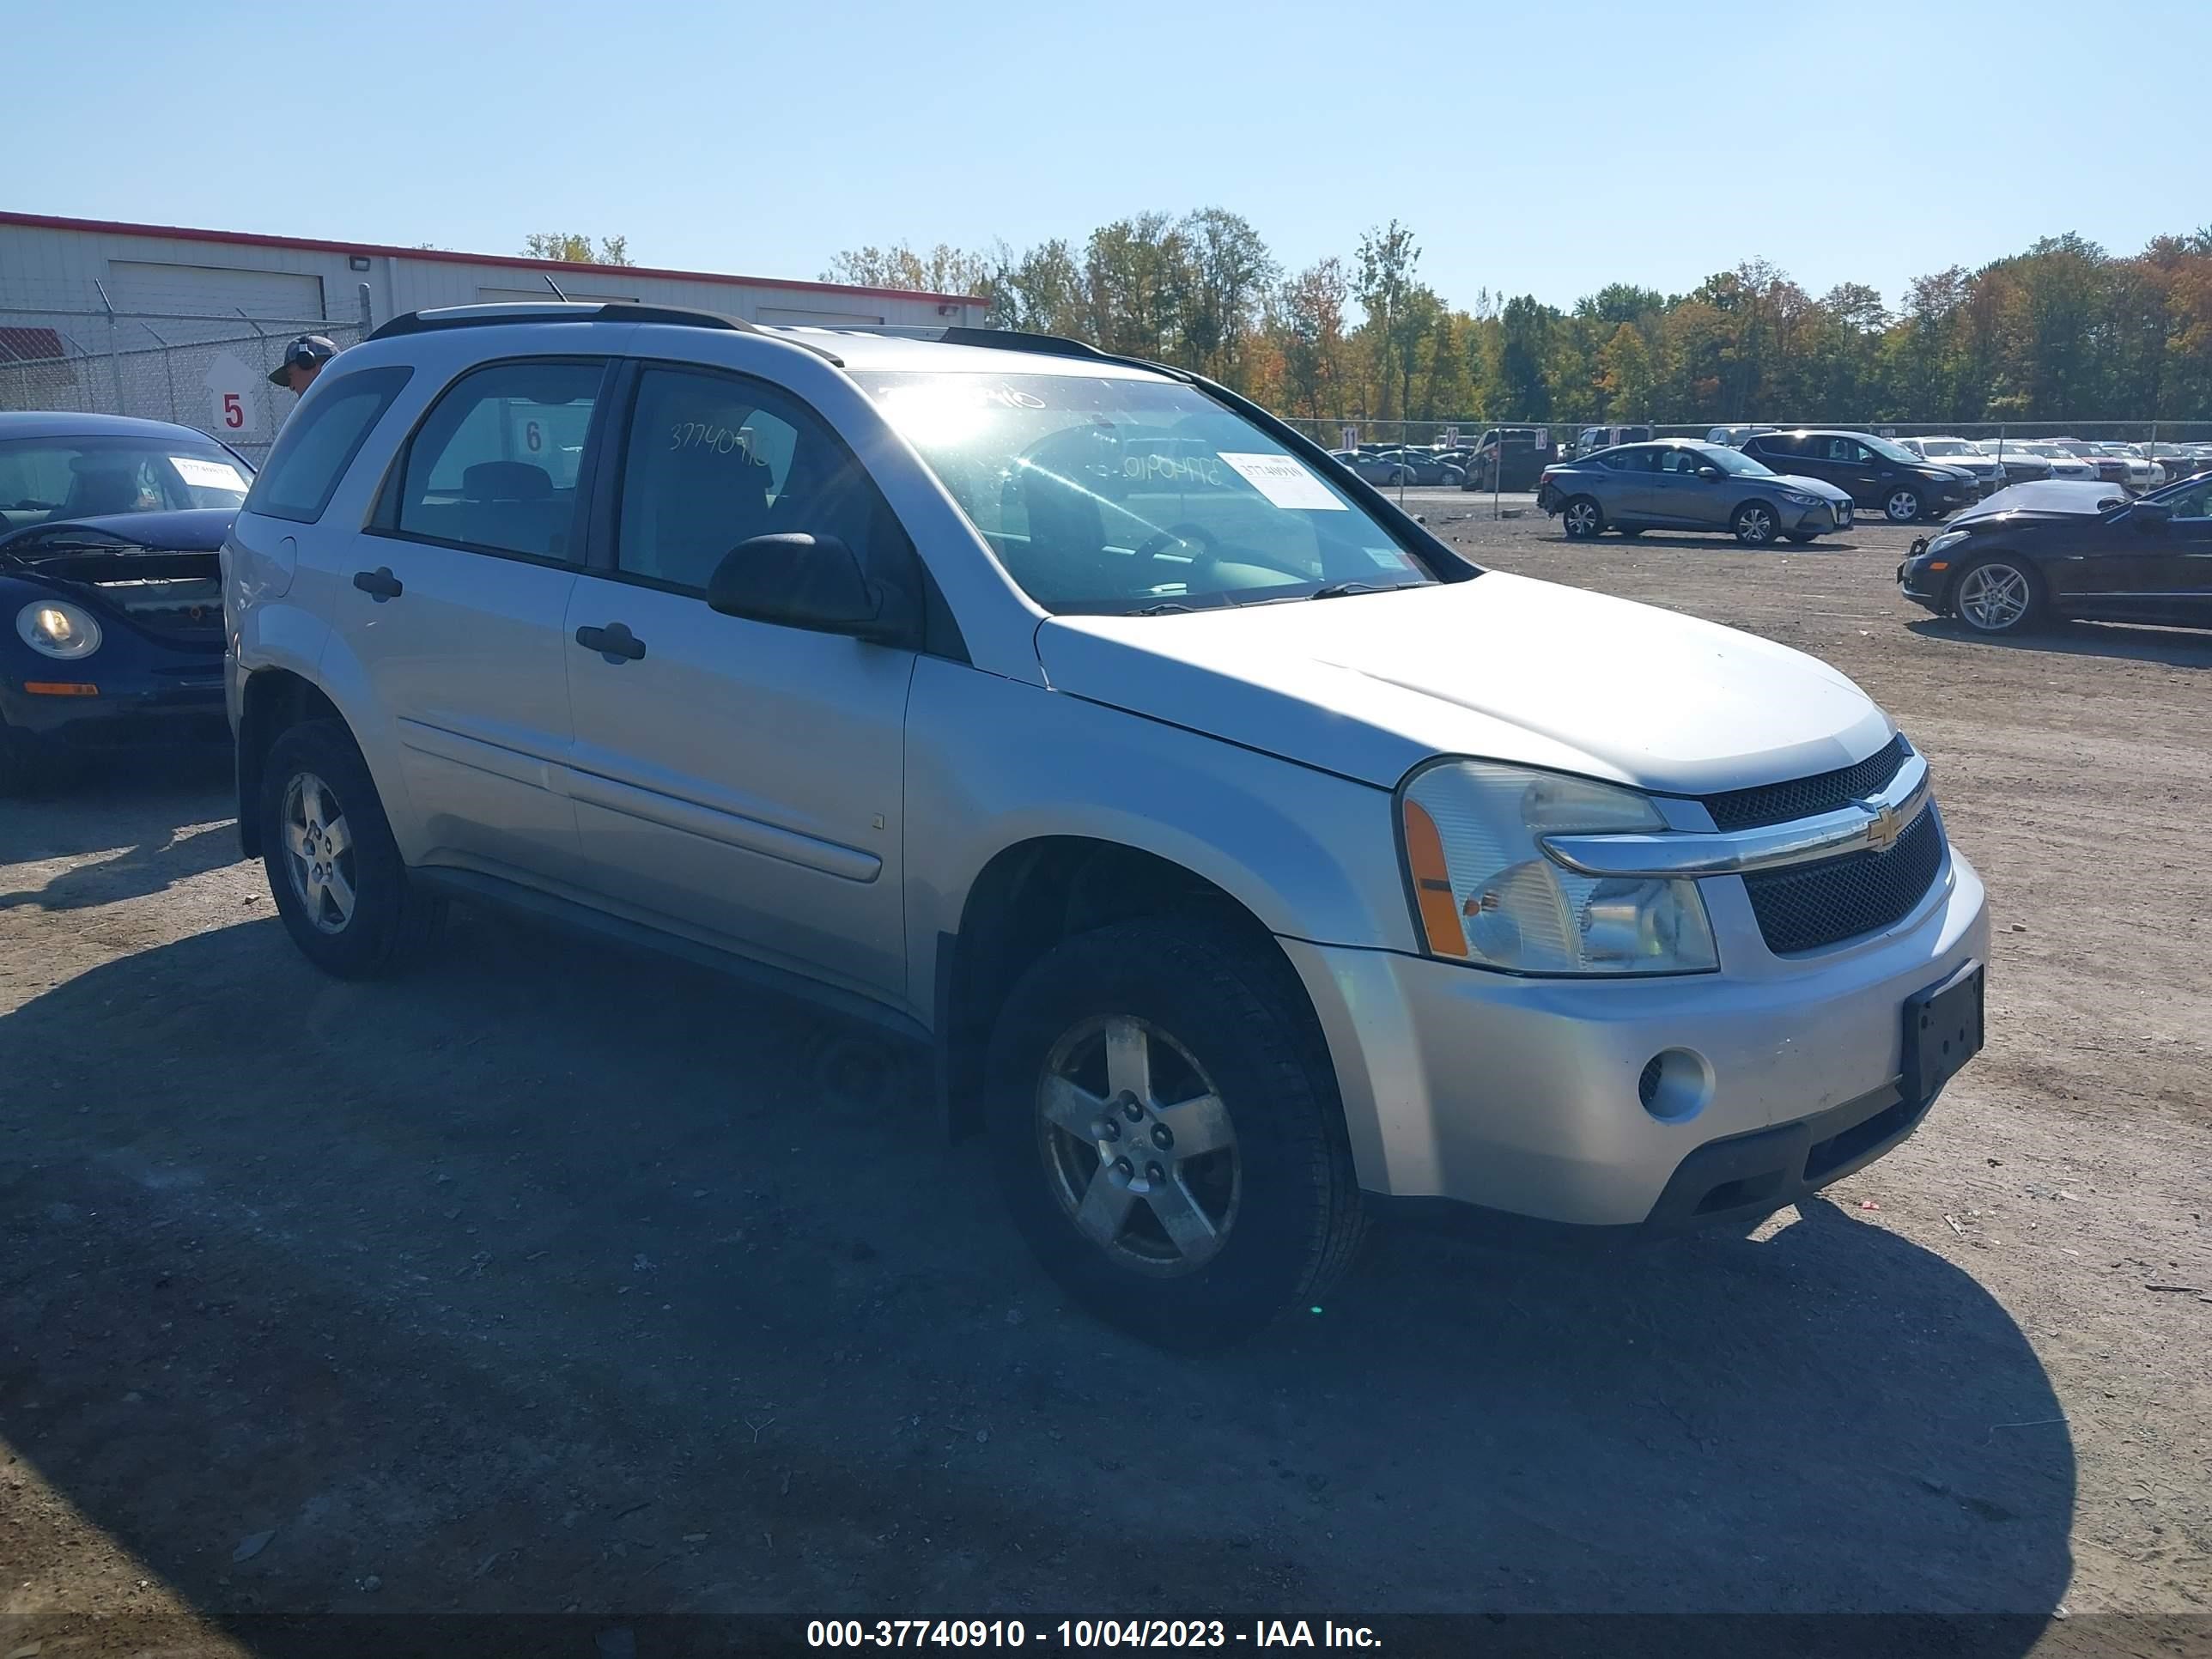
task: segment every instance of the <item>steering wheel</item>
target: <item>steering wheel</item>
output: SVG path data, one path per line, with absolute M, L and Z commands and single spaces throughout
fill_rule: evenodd
M 1221 549 L 1218 537 L 1200 525 L 1187 521 L 1162 529 L 1146 539 L 1134 551 L 1134 558 L 1146 565 L 1157 567 L 1161 554 L 1174 543 L 1196 543 L 1201 550 L 1191 562 L 1191 586 L 1196 586 L 1203 572 L 1219 561 Z

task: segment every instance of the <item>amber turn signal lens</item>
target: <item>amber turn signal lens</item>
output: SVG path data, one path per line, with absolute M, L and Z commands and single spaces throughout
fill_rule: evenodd
M 1430 813 L 1409 799 L 1402 805 L 1404 832 L 1418 908 L 1431 952 L 1437 955 L 1464 959 L 1468 954 L 1438 830 Z
M 24 689 L 27 694 L 56 696 L 94 696 L 98 695 L 97 686 L 89 684 L 36 681 L 26 681 Z

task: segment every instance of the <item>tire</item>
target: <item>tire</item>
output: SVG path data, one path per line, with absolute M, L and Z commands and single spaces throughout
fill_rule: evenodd
M 1805 544 L 1812 543 L 1820 532 L 1804 531 L 1791 531 L 1784 532 L 1786 539 L 1794 544 Z
M 1969 630 L 1988 636 L 2015 635 L 2033 629 L 2043 621 L 2044 591 L 2032 568 L 2024 561 L 2001 555 L 1975 560 L 1960 571 L 1952 585 L 1950 610 Z
M 1012 1217 L 1049 1273 L 1095 1316 L 1167 1348 L 1195 1351 L 1244 1338 L 1290 1308 L 1310 1305 L 1350 1265 L 1364 1224 L 1334 1073 L 1294 974 L 1271 950 L 1190 922 L 1144 918 L 1066 939 L 1032 965 L 1007 998 L 989 1045 L 986 1103 L 994 1162 Z M 1221 1142 L 1194 1156 L 1176 1148 L 1182 1146 Z M 1133 1180 L 1165 1199 L 1133 1193 Z
M 1771 545 L 1778 532 L 1778 522 L 1775 509 L 1769 504 L 1758 500 L 1741 503 L 1735 511 L 1729 521 L 1730 531 L 1741 544 L 1753 547 Z
M 1587 495 L 1577 495 L 1566 501 L 1561 510 L 1562 528 L 1569 540 L 1589 540 L 1601 534 L 1606 527 L 1604 510 L 1595 499 Z
M 1919 492 L 1911 487 L 1899 487 L 1890 490 L 1884 499 L 1883 508 L 1886 516 L 1891 522 L 1903 524 L 1914 522 L 1921 516 L 1923 509 L 1923 499 Z
M 293 726 L 278 735 L 264 764 L 259 807 L 264 866 L 280 915 L 295 945 L 315 965 L 337 978 L 368 978 L 398 972 L 424 953 L 444 914 L 444 902 L 409 876 L 368 769 L 348 729 L 338 720 L 316 720 Z

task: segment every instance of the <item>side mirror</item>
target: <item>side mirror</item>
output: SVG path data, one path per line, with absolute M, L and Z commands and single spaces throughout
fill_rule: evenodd
M 2167 528 L 2172 517 L 2172 503 L 2161 501 L 2139 501 L 2129 506 L 2125 512 L 2137 532 L 2147 534 L 2162 532 Z
M 748 538 L 726 554 L 711 577 L 707 594 L 708 606 L 718 613 L 887 644 L 902 643 L 914 638 L 913 600 L 899 590 L 868 578 L 853 550 L 838 538 L 785 532 Z
M 1714 482 L 1721 480 L 1724 475 L 1720 468 L 1708 465 L 1697 468 L 1697 476 L 1708 482 Z

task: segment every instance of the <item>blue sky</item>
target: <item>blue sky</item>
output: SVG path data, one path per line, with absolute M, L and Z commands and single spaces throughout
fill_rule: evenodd
M 2119 251 L 2212 221 L 2203 76 L 2212 62 L 2212 6 L 2203 0 L 1810 4 L 1224 4 L 908 3 L 855 0 L 764 4 L 179 4 L 157 0 L 32 8 L 9 9 L 5 207 L 21 210 L 513 253 L 538 228 L 623 234 L 640 264 L 812 278 L 840 247 L 866 242 L 1028 243 L 1145 210 L 1222 205 L 1249 217 L 1289 267 L 1353 250 L 1361 230 L 1396 216 L 1419 234 L 1423 276 L 1462 305 L 1483 287 L 1565 304 L 1611 279 L 1679 291 L 1747 257 L 1770 258 L 1817 293 L 1844 279 L 1874 283 L 1893 303 L 1911 276 L 2017 252 L 2036 237 L 2074 229 Z

